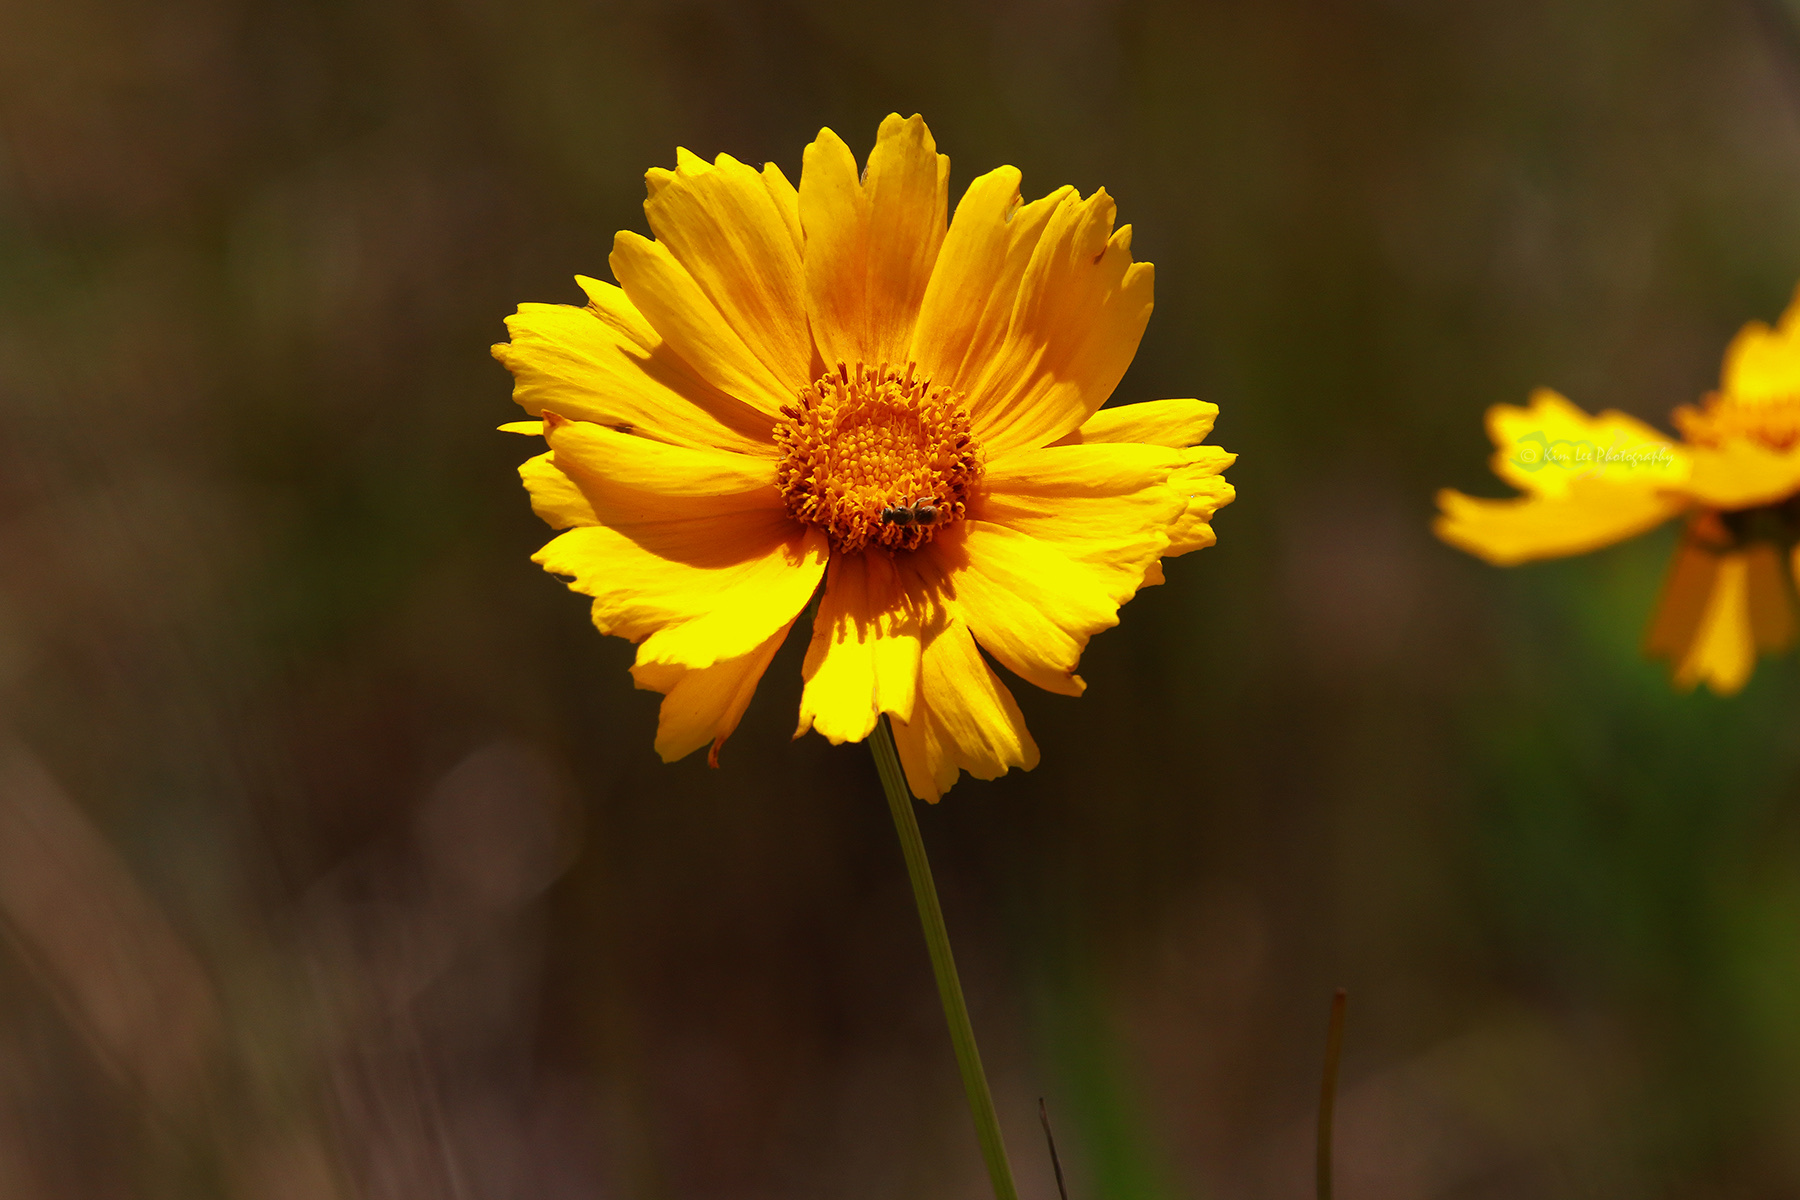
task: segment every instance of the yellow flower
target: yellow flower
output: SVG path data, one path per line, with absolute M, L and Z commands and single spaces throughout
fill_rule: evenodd
M 1778 652 L 1792 644 L 1795 628 L 1793 575 L 1800 568 L 1800 292 L 1774 329 L 1759 321 L 1746 325 L 1726 349 L 1720 390 L 1674 413 L 1679 443 L 1619 411 L 1591 417 L 1554 392 L 1538 391 L 1527 408 L 1496 406 L 1487 413 L 1496 474 L 1526 494 L 1512 499 L 1484 501 L 1448 489 L 1440 493 L 1436 533 L 1446 541 L 1499 565 L 1587 552 L 1644 532 L 1677 515 L 1686 515 L 1686 528 L 1646 638 L 1646 652 L 1672 661 L 1674 682 L 1685 691 L 1704 681 L 1720 696 L 1735 693 L 1747 682 L 1759 651 Z
M 1129 226 L 1113 231 L 1114 203 L 1102 190 L 1084 199 L 1070 186 L 1021 204 L 1019 170 L 1003 166 L 973 181 L 946 227 L 948 165 L 921 119 L 887 117 L 863 172 L 843 140 L 827 128 L 806 148 L 798 190 L 773 163 L 760 172 L 723 154 L 711 164 L 680 149 L 675 170 L 650 169 L 645 209 L 656 240 L 621 231 L 609 260 L 619 287 L 579 276 L 588 306 L 522 304 L 495 355 L 515 374 L 515 401 L 542 420 L 504 427 L 546 436 L 550 449 L 520 468 L 536 511 L 561 533 L 534 560 L 592 599 L 595 626 L 638 643 L 636 685 L 664 693 L 655 748 L 669 762 L 711 742 L 713 763 L 782 640 L 825 579 L 804 664 L 799 726 L 838 742 L 863 740 L 888 713 L 913 792 L 933 801 L 964 771 L 988 779 L 1039 758 L 1012 696 L 980 652 L 1037 686 L 1073 696 L 1085 687 L 1075 672 L 1084 645 L 1141 586 L 1162 582 L 1160 559 L 1213 544 L 1209 519 L 1234 493 L 1219 474 L 1234 457 L 1202 442 L 1217 407 L 1182 398 L 1099 411 L 1132 359 L 1152 307 L 1152 266 L 1131 260 Z

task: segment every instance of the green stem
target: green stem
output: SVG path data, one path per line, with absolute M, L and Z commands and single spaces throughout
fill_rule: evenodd
M 987 1080 L 984 1073 L 954 961 L 943 916 L 913 808 L 913 799 L 900 763 L 887 717 L 882 715 L 869 742 L 899 837 L 950 1034 L 980 1146 L 997 1200 L 1017 1200 L 1017 1193 Z
M 1333 1192 L 1332 1149 L 1333 1121 L 1339 1066 L 1342 1048 L 1347 995 L 1343 987 L 1335 991 L 1330 1013 L 1325 1061 L 1322 1079 L 1317 1131 L 1316 1166 L 1316 1193 L 1318 1200 L 1332 1200 Z

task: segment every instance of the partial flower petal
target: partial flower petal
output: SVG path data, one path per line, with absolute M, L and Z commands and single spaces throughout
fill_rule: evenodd
M 953 786 L 961 772 L 942 726 L 935 719 L 929 705 L 917 705 L 911 722 L 890 721 L 897 750 L 909 788 L 916 798 L 935 803 Z
M 954 780 L 959 769 L 981 779 L 995 779 L 1014 766 L 1030 770 L 1040 761 L 1038 748 L 1028 731 L 1013 696 L 983 659 L 967 627 L 953 621 L 930 639 L 923 651 L 921 666 L 921 697 L 912 722 L 894 721 L 896 743 L 911 786 L 919 798 L 935 802 Z
M 1670 565 L 1654 615 L 1645 637 L 1644 652 L 1649 657 L 1670 659 L 1679 665 L 1686 657 L 1708 607 L 1720 557 L 1716 550 L 1697 544 L 1689 534 L 1683 538 Z
M 800 250 L 769 178 L 724 153 L 710 165 L 683 151 L 676 171 L 657 168 L 649 172 L 650 194 L 644 207 L 654 234 L 697 285 L 724 322 L 791 396 L 813 379 L 813 348 L 808 331 Z
M 1170 527 L 1184 514 L 1189 497 L 1170 482 L 1173 474 L 1185 466 L 1187 451 L 1137 443 L 1097 443 L 1015 451 L 991 461 L 984 482 L 985 494 L 972 516 L 1027 535 L 1092 570 L 1095 578 L 1104 580 L 1113 604 L 1122 604 L 1134 594 L 1149 566 L 1167 551 Z
M 1102 408 L 1078 428 L 1058 441 L 1056 445 L 1104 442 L 1133 442 L 1175 447 L 1197 446 L 1212 431 L 1218 412 L 1218 405 L 1193 399 L 1168 399 L 1134 403 Z
M 609 262 L 627 297 L 670 348 L 711 386 L 772 418 L 794 398 L 794 389 L 759 358 L 667 246 L 628 230 L 617 233 Z
M 1077 198 L 1074 189 L 1066 186 L 1030 204 L 1021 204 L 1019 170 L 1003 166 L 974 180 L 959 202 L 926 291 L 908 355 L 938 384 L 966 394 L 1007 337 L 1019 288 L 1043 232 L 1060 206 Z
M 1210 523 L 1217 510 L 1235 500 L 1235 488 L 1218 474 L 1235 460 L 1236 456 L 1221 451 L 1216 454 L 1202 453 L 1215 448 L 1194 447 L 1188 462 L 1172 474 L 1170 484 L 1186 497 L 1187 503 L 1182 513 L 1169 528 L 1169 547 L 1164 552 L 1164 557 L 1174 557 L 1213 545 L 1217 540 Z
M 1732 441 L 1721 447 L 1694 447 L 1689 450 L 1693 463 L 1692 474 L 1685 490 L 1702 504 L 1723 509 L 1740 509 L 1781 502 L 1800 491 L 1800 446 L 1781 453 L 1750 441 Z
M 617 287 L 584 277 L 576 277 L 591 299 L 587 308 L 548 304 L 524 304 L 506 321 L 513 341 L 492 347 L 494 355 L 515 375 L 514 400 L 534 416 L 548 409 L 571 419 L 592 421 L 678 445 L 717 446 L 749 453 L 773 454 L 770 418 L 719 391 L 693 371 L 663 340 Z
M 1697 578 L 1682 583 L 1686 592 L 1704 592 L 1704 598 L 1684 646 L 1676 642 L 1669 651 L 1675 659 L 1674 683 L 1685 691 L 1705 682 L 1717 696 L 1735 695 L 1749 679 L 1755 663 L 1756 646 L 1749 605 L 1747 556 L 1740 552 L 1715 553 L 1691 547 L 1700 558 L 1690 560 L 1689 568 Z
M 948 158 L 937 153 L 934 141 L 922 118 L 890 115 L 882 122 L 864 174 L 859 178 L 854 155 L 836 134 L 825 128 L 805 151 L 799 191 L 799 211 L 804 232 L 807 309 L 813 335 L 825 365 L 862 362 L 874 369 L 883 363 L 903 364 L 946 227 Z
M 1643 533 L 1684 510 L 1686 499 L 1640 487 L 1617 486 L 1598 480 L 1576 480 L 1561 495 L 1531 495 L 1501 500 L 1480 499 L 1447 489 L 1437 493 L 1441 514 L 1432 527 L 1440 539 L 1496 565 L 1508 566 L 1534 560 L 1585 553 Z
M 784 222 L 797 253 L 803 253 L 804 236 L 799 214 L 797 189 L 787 178 L 776 163 L 765 163 L 762 175 L 762 180 Z
M 675 761 L 711 742 L 708 763 L 717 768 L 719 751 L 741 719 L 767 666 L 793 626 L 790 620 L 751 652 L 697 670 L 662 662 L 634 665 L 631 671 L 639 687 L 664 693 L 654 747 L 665 763 Z
M 1720 390 L 1734 398 L 1755 402 L 1785 398 L 1800 393 L 1800 290 L 1774 328 L 1761 321 L 1748 322 L 1734 338 L 1725 353 Z
M 571 422 L 551 413 L 545 420 L 545 434 L 552 451 L 552 463 L 575 483 L 601 523 L 623 527 L 641 523 L 739 513 L 755 509 L 785 513 L 768 458 L 724 451 L 670 445 L 619 432 L 590 422 Z
M 1187 506 L 1171 525 L 1164 557 L 1175 557 L 1216 543 L 1210 522 L 1217 510 L 1235 499 L 1235 489 L 1219 475 L 1236 460 L 1236 456 L 1217 447 L 1199 445 L 1212 430 L 1218 406 L 1189 398 L 1135 403 L 1102 409 L 1075 431 L 1053 444 L 1058 445 L 1128 442 L 1190 448 L 1182 465 L 1171 476 L 1169 483 L 1188 498 Z M 1153 564 L 1146 572 L 1144 586 L 1162 582 L 1160 569 Z
M 1793 587 L 1780 554 L 1774 545 L 1762 541 L 1746 548 L 1747 579 L 1746 584 L 1750 621 L 1755 645 L 1760 653 L 1775 653 L 1785 651 L 1793 644 L 1796 632 Z
M 825 590 L 813 625 L 813 634 L 803 666 L 804 687 L 795 737 L 813 728 L 834 744 L 863 740 L 872 731 L 879 715 L 885 712 L 905 720 L 912 715 L 917 694 L 920 656 L 920 618 L 890 554 L 878 552 L 833 556 Z
M 760 509 L 647 522 L 616 528 L 600 525 L 573 528 L 551 541 L 533 559 L 554 575 L 568 576 L 571 589 L 593 597 L 592 618 L 600 632 L 639 642 L 638 664 L 668 663 L 697 669 L 750 653 L 805 607 L 823 573 L 828 553 L 827 540 L 818 531 L 799 527 L 778 510 Z
M 1487 426 L 1496 451 L 1490 462 L 1496 475 L 1524 492 L 1559 498 L 1579 483 L 1594 482 L 1643 488 L 1680 488 L 1691 471 L 1688 448 L 1628 415 L 1611 410 L 1592 417 L 1552 390 L 1541 388 L 1532 394 L 1528 408 L 1497 404 L 1487 411 Z
M 1005 340 L 987 355 L 966 387 L 975 434 L 992 453 L 1018 447 L 1046 445 L 1079 427 L 1109 398 L 1135 353 L 1152 308 L 1153 270 L 1150 264 L 1132 262 L 1130 225 L 1112 233 L 1116 205 L 1102 189 L 1086 200 L 1071 200 L 1056 207 L 1033 249 L 1010 314 Z
M 1779 652 L 1791 647 L 1795 634 L 1794 595 L 1778 550 L 1768 542 L 1721 551 L 1688 536 L 1679 547 L 1646 639 L 1646 653 L 1674 661 L 1674 682 L 1686 691 L 1703 682 L 1721 697 L 1737 693 L 1750 678 L 1758 652 Z
M 524 462 L 519 469 L 520 476 L 529 493 L 533 511 L 555 530 L 598 524 L 599 520 L 591 505 L 572 478 L 553 464 L 553 454 L 547 451 Z
M 1014 673 L 1045 690 L 1079 696 L 1086 684 L 1074 673 L 1090 636 L 1116 624 L 1120 573 L 1071 559 L 1060 548 L 1001 524 L 971 518 L 951 528 L 915 554 L 913 566 L 932 596 L 940 598 L 951 618 L 966 623 L 983 648 Z

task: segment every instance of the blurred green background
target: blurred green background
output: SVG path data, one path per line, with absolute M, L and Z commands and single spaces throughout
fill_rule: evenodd
M 584 605 L 527 561 L 547 536 L 518 485 L 508 378 L 486 351 L 518 301 L 579 301 L 572 274 L 603 275 L 614 229 L 642 229 L 642 172 L 685 147 L 799 171 L 802 145 L 827 124 L 865 154 L 882 114 L 923 112 L 952 163 L 952 195 L 994 164 L 1023 168 L 1027 194 L 1106 185 L 1158 273 L 1158 311 L 1118 399 L 1198 395 L 1222 406 L 1216 441 L 1242 455 L 1217 547 L 1179 561 L 1088 650 L 1080 701 L 1015 688 L 1045 755 L 1037 772 L 959 785 L 922 819 L 1023 1189 L 1055 1195 L 1034 1106 L 1047 1097 L 1077 1200 L 1308 1196 L 1311 1125 L 1330 989 L 1352 993 L 1339 1126 L 1339 1196 L 1356 1200 L 1800 1195 L 1800 689 L 1793 657 L 1766 661 L 1741 697 L 1679 696 L 1637 651 L 1673 531 L 1583 559 L 1501 572 L 1438 545 L 1427 530 L 1437 486 L 1495 495 L 1480 415 L 1541 385 L 1656 421 L 1708 389 L 1737 326 L 1778 315 L 1800 274 L 1800 56 L 1777 1 L 1599 0 L 1453 5 L 1417 0 L 962 0 L 863 8 L 818 1 L 4 0 L 0 4 L 0 920 L 0 1197 L 714 1198 L 983 1196 L 984 1183 L 888 816 L 865 751 L 791 741 L 801 642 L 780 656 L 718 770 L 654 758 L 655 696 L 630 689 L 628 645 L 594 635 Z

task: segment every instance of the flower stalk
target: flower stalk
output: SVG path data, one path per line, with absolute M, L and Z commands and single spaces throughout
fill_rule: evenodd
M 947 1023 L 980 1147 L 997 1200 L 1017 1200 L 1017 1193 L 989 1087 L 979 1055 L 941 909 L 913 806 L 913 797 L 908 787 L 886 715 L 881 715 L 869 740 L 873 755 L 899 837 Z

